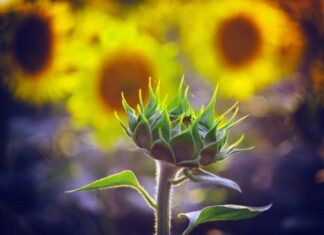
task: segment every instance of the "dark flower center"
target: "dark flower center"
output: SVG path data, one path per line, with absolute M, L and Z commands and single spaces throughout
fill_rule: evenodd
M 216 31 L 214 37 L 214 45 L 216 52 L 220 54 L 225 63 L 233 67 L 240 67 L 245 65 L 249 63 L 255 59 L 258 55 L 261 49 L 261 45 L 262 41 L 261 36 L 259 29 L 252 20 L 245 16 L 238 15 L 225 20 L 224 21 Z
M 131 106 L 134 107 L 138 104 L 138 90 L 141 89 L 144 101 L 147 99 L 148 94 L 148 90 L 147 86 L 149 77 L 153 77 L 153 70 L 151 65 L 147 59 L 142 55 L 136 52 L 120 51 L 110 57 L 104 62 L 99 83 L 99 94 L 104 104 L 111 110 L 111 109 L 119 111 L 123 109 L 120 97 L 122 91 L 124 94 L 126 99 Z
M 37 74 L 43 71 L 50 62 L 53 50 L 52 46 L 53 42 L 53 35 L 50 23 L 47 19 L 40 15 L 35 14 L 31 14 L 24 19 L 19 26 L 14 36 L 13 43 L 13 50 L 16 61 L 20 67 L 23 71 L 29 74 Z

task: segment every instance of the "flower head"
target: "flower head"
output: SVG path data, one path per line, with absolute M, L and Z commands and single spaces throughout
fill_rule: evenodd
M 222 0 L 220 1 L 209 1 L 208 4 L 200 2 L 196 2 L 189 4 L 183 11 L 180 24 L 180 34 L 181 42 L 184 52 L 188 55 L 191 60 L 193 65 L 204 78 L 219 84 L 221 94 L 228 97 L 240 99 L 245 99 L 258 90 L 270 85 L 293 72 L 298 68 L 303 50 L 303 46 L 304 42 L 299 28 L 290 21 L 286 15 L 277 8 L 266 2 L 254 0 L 251 8 L 251 2 L 239 0 L 238 1 Z
M 0 10 L 0 16 L 3 20 L 4 24 L 0 30 L 0 39 L 2 46 L 2 50 L 0 58 L 0 72 L 5 84 L 11 89 L 16 98 L 35 104 L 42 104 L 49 101 L 55 101 L 65 96 L 70 90 L 72 85 L 69 76 L 75 63 L 76 54 L 74 48 L 74 44 L 69 39 L 69 33 L 73 25 L 72 17 L 67 4 L 61 3 L 51 3 L 44 1 L 40 3 L 30 4 L 14 4 Z
M 83 43 L 83 48 L 80 52 L 80 56 L 87 59 L 80 66 L 80 72 L 77 76 L 78 83 L 68 103 L 68 108 L 72 115 L 74 121 L 81 126 L 89 126 L 93 127 L 95 136 L 101 146 L 107 149 L 117 142 L 118 138 L 122 136 L 123 132 L 114 116 L 114 110 L 119 111 L 123 110 L 122 102 L 119 98 L 122 91 L 131 105 L 135 105 L 139 102 L 138 97 L 138 90 L 141 89 L 144 101 L 148 99 L 149 94 L 147 84 L 150 76 L 153 82 L 160 78 L 165 82 L 165 88 L 162 87 L 162 91 L 167 89 L 176 90 L 175 86 L 179 69 L 178 63 L 176 63 L 176 52 L 173 47 L 166 44 L 162 45 L 148 35 L 140 33 L 137 28 L 136 22 L 130 20 L 122 21 L 108 17 L 105 13 L 97 9 L 97 10 L 82 12 L 81 18 L 79 24 L 75 32 Z
M 210 102 L 205 108 L 203 107 L 198 114 L 195 113 L 188 100 L 188 87 L 183 91 L 183 79 L 177 93 L 173 100 L 168 105 L 160 101 L 159 85 L 154 93 L 151 84 L 149 84 L 149 99 L 147 105 L 144 106 L 140 96 L 140 101 L 136 111 L 129 106 L 123 94 L 122 99 L 123 105 L 128 117 L 128 126 L 120 121 L 128 136 L 130 136 L 138 147 L 154 159 L 164 161 L 182 167 L 198 167 L 202 165 L 207 165 L 223 159 L 230 154 L 242 150 L 236 148 L 243 139 L 243 136 L 235 143 L 230 146 L 227 145 L 227 138 L 230 130 L 234 125 L 245 117 L 238 120 L 234 120 L 238 111 L 236 104 L 223 114 L 215 118 L 214 108 L 216 100 L 216 89 Z M 233 115 L 229 120 L 225 121 L 225 115 L 233 109 L 235 110 Z

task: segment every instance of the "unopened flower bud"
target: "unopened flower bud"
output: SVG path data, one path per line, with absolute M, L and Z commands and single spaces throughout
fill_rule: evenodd
M 200 112 L 196 114 L 188 101 L 188 88 L 183 91 L 183 80 L 182 80 L 175 98 L 167 105 L 159 100 L 159 85 L 154 93 L 150 82 L 149 87 L 150 95 L 148 103 L 145 107 L 140 101 L 137 112 L 129 106 L 123 95 L 123 104 L 128 117 L 128 126 L 121 122 L 126 132 L 133 140 L 137 146 L 154 159 L 167 162 L 182 167 L 194 168 L 207 165 L 223 159 L 230 154 L 236 152 L 246 150 L 236 148 L 243 139 L 243 137 L 230 146 L 227 146 L 227 137 L 231 128 L 245 117 L 235 121 L 236 116 L 238 111 L 237 104 L 233 105 L 230 109 L 223 114 L 215 117 L 216 89 L 210 102 L 206 108 L 202 108 Z M 227 122 L 224 116 L 234 109 L 235 111 L 231 118 Z

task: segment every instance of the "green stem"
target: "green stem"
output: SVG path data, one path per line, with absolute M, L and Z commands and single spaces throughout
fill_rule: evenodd
M 170 164 L 161 161 L 157 161 L 157 190 L 156 197 L 157 207 L 155 215 L 155 223 L 156 235 L 170 235 L 171 209 L 171 192 L 172 186 L 171 181 L 176 173 L 177 169 L 176 167 Z

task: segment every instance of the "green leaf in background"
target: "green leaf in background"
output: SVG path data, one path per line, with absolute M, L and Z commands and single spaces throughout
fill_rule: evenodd
M 125 187 L 129 187 L 134 189 L 138 191 L 146 201 L 151 208 L 156 209 L 156 205 L 155 201 L 151 197 L 139 183 L 135 175 L 132 171 L 128 170 L 126 170 L 119 173 L 100 179 L 84 186 L 73 190 L 67 191 L 67 193 L 76 192 L 100 189 L 98 190 L 113 188 Z
M 271 204 L 264 207 L 250 207 L 238 205 L 219 205 L 205 208 L 199 211 L 195 211 L 187 213 L 182 213 L 177 216 L 180 218 L 188 217 L 189 221 L 189 225 L 187 229 L 183 233 L 183 235 L 187 235 L 191 232 L 193 228 L 203 223 L 209 222 L 222 221 L 237 220 L 250 218 L 254 217 L 267 210 L 271 208 Z

